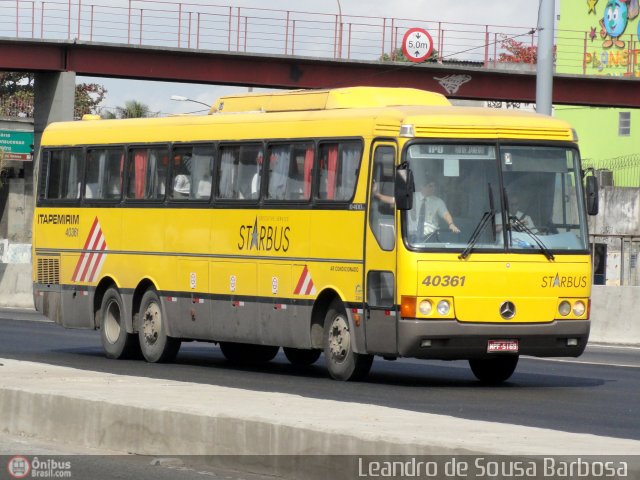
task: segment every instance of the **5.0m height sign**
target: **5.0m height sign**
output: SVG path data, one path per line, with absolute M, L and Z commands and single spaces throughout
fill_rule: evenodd
M 406 58 L 411 61 L 417 63 L 425 61 L 430 56 L 433 51 L 433 41 L 431 36 L 425 29 L 419 28 L 410 28 L 405 34 L 403 38 L 402 49 Z

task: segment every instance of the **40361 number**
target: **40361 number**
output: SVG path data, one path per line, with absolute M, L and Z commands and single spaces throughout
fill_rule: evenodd
M 445 287 L 463 287 L 465 284 L 466 276 L 452 276 L 446 275 L 442 276 L 438 275 L 433 275 L 435 276 L 427 275 L 422 282 L 425 286 L 432 286 L 436 287 L 440 286 Z

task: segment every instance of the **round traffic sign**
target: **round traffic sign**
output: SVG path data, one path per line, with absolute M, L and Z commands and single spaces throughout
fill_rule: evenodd
M 404 54 L 407 59 L 413 62 L 422 62 L 430 56 L 433 50 L 433 41 L 431 36 L 425 29 L 419 28 L 410 28 L 405 34 L 403 38 L 402 49 Z

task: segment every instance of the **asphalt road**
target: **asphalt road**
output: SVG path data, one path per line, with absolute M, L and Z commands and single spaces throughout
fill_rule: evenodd
M 589 346 L 584 355 L 576 359 L 538 359 L 523 357 L 511 379 L 499 387 L 487 387 L 478 383 L 465 362 L 446 362 L 403 359 L 392 362 L 376 359 L 370 374 L 363 383 L 343 383 L 329 379 L 322 358 L 313 366 L 304 368 L 291 366 L 281 352 L 273 362 L 257 367 L 238 367 L 227 362 L 217 347 L 206 343 L 184 343 L 175 363 L 170 365 L 149 364 L 142 361 L 113 361 L 103 357 L 98 331 L 68 330 L 51 323 L 36 321 L 38 317 L 30 312 L 0 310 L 0 358 L 10 358 L 109 373 L 218 385 L 256 391 L 282 392 L 314 398 L 378 405 L 413 411 L 447 415 L 463 418 L 638 440 L 640 434 L 640 348 L 621 348 Z

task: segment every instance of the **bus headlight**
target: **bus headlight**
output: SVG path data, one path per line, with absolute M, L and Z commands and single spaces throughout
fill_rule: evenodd
M 438 303 L 437 308 L 437 310 L 440 315 L 445 316 L 449 314 L 450 310 L 450 304 L 448 300 L 442 300 Z
M 573 307 L 573 311 L 574 315 L 579 317 L 583 315 L 585 313 L 586 309 L 584 302 L 580 301 L 578 301 L 574 303 Z
M 558 307 L 558 311 L 561 316 L 568 316 L 571 311 L 571 304 L 567 301 L 565 300 L 560 303 Z
M 428 300 L 422 300 L 419 305 L 419 310 L 422 315 L 430 315 L 432 311 L 432 303 Z

